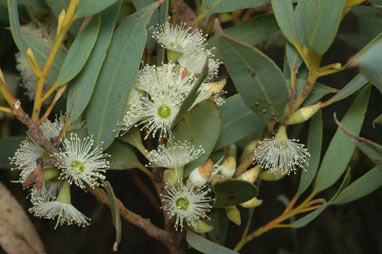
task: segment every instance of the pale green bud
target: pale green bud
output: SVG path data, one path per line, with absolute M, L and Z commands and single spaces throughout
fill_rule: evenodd
M 250 154 L 253 153 L 253 152 L 258 144 L 258 139 L 251 141 L 244 149 L 241 155 L 240 160 L 240 161 L 242 160 Z
M 238 226 L 242 225 L 241 224 L 241 217 L 240 212 L 236 206 L 228 206 L 230 207 L 225 207 L 225 211 L 228 219 L 234 223 Z
M 193 232 L 198 233 L 205 233 L 209 232 L 213 230 L 213 226 L 209 225 L 203 221 L 199 220 L 198 220 L 195 225 L 188 225 L 188 226 Z
M 222 166 L 220 173 L 224 176 L 229 179 L 232 178 L 235 173 L 236 169 L 236 161 L 235 157 L 230 156 L 228 157 L 227 157 Z
M 237 179 L 246 181 L 252 183 L 254 183 L 256 180 L 259 174 L 260 170 L 260 166 L 259 165 L 255 166 L 255 167 L 248 170 L 239 176 Z
M 173 186 L 176 186 L 178 181 L 176 175 L 174 171 L 170 169 L 168 169 L 164 171 L 162 176 L 163 178 L 163 182 L 169 184 Z
M 59 176 L 60 172 L 59 169 L 55 168 L 45 168 L 43 171 L 43 179 L 44 181 L 48 181 L 53 179 Z
M 290 125 L 302 123 L 310 119 L 321 107 L 322 102 L 319 102 L 313 105 L 301 108 L 291 115 L 289 118 L 288 124 Z
M 280 169 L 270 172 L 270 170 L 264 171 L 261 173 L 259 178 L 262 180 L 267 181 L 277 181 L 283 178 L 288 174 L 284 173 L 283 174 L 283 170 Z
M 255 197 L 245 202 L 240 204 L 242 207 L 247 208 L 253 208 L 259 206 L 263 203 L 263 200 L 259 200 Z

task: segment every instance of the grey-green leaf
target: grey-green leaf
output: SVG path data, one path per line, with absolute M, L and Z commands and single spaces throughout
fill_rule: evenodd
M 8 0 L 8 10 L 10 26 L 13 39 L 19 51 L 24 53 L 26 50 L 23 40 L 20 27 L 19 19 L 18 15 L 17 2 L 16 0 Z
M 363 52 L 355 58 L 354 58 L 353 62 L 359 66 L 361 72 L 382 94 L 382 72 L 380 66 L 382 59 L 382 39 L 379 39 Z
M 230 12 L 238 9 L 249 8 L 255 8 L 264 5 L 269 1 L 267 0 L 233 0 L 235 1 L 229 0 L 203 0 L 201 7 L 201 12 L 209 15 L 215 13 L 219 13 Z
M 323 159 L 319 170 L 314 189 L 318 192 L 326 189 L 335 183 L 340 177 L 346 168 L 352 156 L 355 146 L 347 136 L 341 129 L 337 129 L 336 133 L 332 139 Z M 343 118 L 341 124 L 350 131 L 357 135 L 358 135 L 361 129 L 365 115 L 369 99 L 370 90 L 370 86 L 364 88 L 355 100 Z
M 216 183 L 213 187 L 216 197 L 214 207 L 219 208 L 225 208 L 223 207 L 238 205 L 251 199 L 257 195 L 257 188 L 254 184 L 241 180 L 228 180 L 220 183 Z
M 322 142 L 323 134 L 323 130 L 322 115 L 320 110 L 313 117 L 310 123 L 309 128 L 307 143 L 307 148 L 311 156 L 309 162 L 309 164 L 307 168 L 301 172 L 300 183 L 297 192 L 298 197 L 309 187 L 313 180 L 319 165 L 321 156 Z
M 70 81 L 81 71 L 90 55 L 95 44 L 99 33 L 101 22 L 101 14 L 96 16 L 92 17 L 90 21 L 80 33 L 76 38 L 72 44 L 58 75 L 57 82 L 58 86 L 65 84 Z
M 186 240 L 188 244 L 197 250 L 203 253 L 208 254 L 239 254 L 236 252 L 232 251 L 232 250 L 206 239 L 195 233 L 191 231 L 187 231 Z
M 118 3 L 101 13 L 101 25 L 99 35 L 92 52 L 86 64 L 79 74 L 71 81 L 68 90 L 68 97 L 66 107 L 67 112 L 72 112 L 71 119 L 72 121 L 79 118 L 84 111 L 90 100 L 100 71 L 107 54 L 107 50 L 110 44 L 120 8 L 121 3 Z
M 117 122 L 122 120 L 127 105 L 127 101 L 130 90 L 135 80 L 139 67 L 147 36 L 146 26 L 150 19 L 150 15 L 151 11 L 158 7 L 158 3 L 156 2 L 147 7 L 131 15 L 123 21 L 114 34 L 106 59 L 99 75 L 93 95 L 86 112 L 89 133 L 93 135 L 97 144 L 104 142 L 102 146 L 106 148 L 111 145 L 116 135 L 115 131 Z
M 209 215 L 210 219 L 209 223 L 212 227 L 213 225 L 213 230 L 209 232 L 208 233 L 209 238 L 214 242 L 218 244 L 224 245 L 226 238 L 228 230 L 229 222 L 228 220 L 224 209 L 214 208 Z
M 302 14 L 302 18 L 304 21 L 304 31 L 307 42 L 307 46 L 315 53 L 319 55 L 323 55 L 328 49 L 332 43 L 336 35 L 339 25 L 341 21 L 343 11 L 346 1 L 344 0 L 300 0 L 303 1 L 304 11 Z
M 341 192 L 339 193 L 331 203 L 336 205 L 348 203 L 355 200 L 367 195 L 382 186 L 382 166 L 377 166 L 370 170 L 365 174 L 348 186 Z
M 209 100 L 205 100 L 197 105 L 182 119 L 173 132 L 174 140 L 184 141 L 185 140 L 189 141 L 194 147 L 202 146 L 204 150 L 204 154 L 194 161 L 185 166 L 184 176 L 188 176 L 191 171 L 206 162 L 214 148 L 219 135 L 221 124 L 221 120 L 220 111 L 213 102 Z
M 265 14 L 263 15 L 259 15 L 247 21 L 226 29 L 224 29 L 224 33 L 246 43 L 251 45 L 255 45 L 263 41 L 275 32 L 279 30 L 275 19 L 273 15 Z M 211 48 L 216 46 L 217 34 L 208 40 L 208 47 Z
M 106 153 L 110 154 L 111 156 L 109 160 L 110 162 L 110 169 L 115 170 L 124 170 L 129 169 L 136 168 L 140 166 L 140 163 L 132 147 L 128 144 L 117 142 L 116 142 L 106 150 Z
M 93 15 L 98 13 L 102 11 L 116 2 L 118 1 L 116 0 L 80 0 L 75 15 L 76 18 L 84 17 Z
M 263 122 L 259 120 L 256 114 L 252 112 L 244 102 L 239 94 L 237 94 L 227 99 L 225 103 L 221 106 L 222 118 L 222 124 L 219 138 L 217 142 L 216 146 L 214 150 L 217 150 L 223 147 L 234 143 L 240 140 L 245 137 L 260 131 L 260 132 L 264 130 L 266 126 Z
M 217 46 L 228 71 L 233 81 L 236 88 L 246 104 L 251 110 L 255 112 L 260 119 L 267 123 L 281 118 L 289 98 L 289 95 L 287 83 L 281 71 L 273 61 L 257 49 L 249 45 L 235 41 L 222 35 L 218 38 Z
M 353 94 L 368 83 L 368 80 L 360 73 L 354 77 L 350 82 L 335 95 L 331 98 L 330 97 L 330 101 L 335 102 L 342 100 L 348 97 Z
M 294 15 L 293 6 L 292 0 L 273 0 L 271 1 L 272 5 L 272 8 L 278 24 L 283 34 L 287 39 L 290 43 L 294 45 L 297 40 L 296 24 Z

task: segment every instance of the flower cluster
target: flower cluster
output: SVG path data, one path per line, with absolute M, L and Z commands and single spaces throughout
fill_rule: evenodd
M 56 154 L 49 154 L 37 144 L 32 139 L 28 138 L 22 142 L 14 157 L 10 159 L 14 169 L 20 170 L 20 176 L 19 181 L 28 187 L 30 192 L 29 197 L 34 206 L 28 210 L 36 216 L 49 219 L 55 219 L 57 216 L 57 224 L 76 224 L 80 226 L 88 225 L 89 219 L 75 208 L 71 203 L 70 194 L 70 187 L 73 183 L 81 188 L 85 188 L 85 183 L 91 187 L 99 185 L 98 179 L 105 179 L 103 173 L 108 169 L 109 165 L 105 158 L 110 155 L 103 154 L 99 146 L 93 147 L 93 140 L 89 137 L 81 139 L 72 133 L 69 137 L 65 137 L 62 142 L 62 146 Z M 64 114 L 53 121 L 47 120 L 41 124 L 40 129 L 44 138 L 58 145 L 58 137 L 67 120 Z M 80 121 L 76 121 L 68 127 L 69 132 L 84 127 L 84 123 Z M 39 173 L 41 178 L 35 179 Z M 36 180 L 36 184 L 31 184 Z
M 172 135 L 171 130 L 181 106 L 197 81 L 207 61 L 208 67 L 208 73 L 207 77 L 199 88 L 199 94 L 192 107 L 198 103 L 214 95 L 217 103 L 222 105 L 223 101 L 221 98 L 222 90 L 225 82 L 215 82 L 221 62 L 215 58 L 211 50 L 206 48 L 206 39 L 202 32 L 198 30 L 191 31 L 191 28 L 185 28 L 184 24 L 172 26 L 168 21 L 164 24 L 151 28 L 153 38 L 156 39 L 161 46 L 167 49 L 167 55 L 169 63 L 158 66 L 152 66 L 146 65 L 139 71 L 134 85 L 130 93 L 127 109 L 122 120 L 119 124 L 118 131 L 125 132 L 129 130 L 132 126 L 141 126 L 141 129 L 147 130 L 146 139 L 150 134 L 155 137 L 171 139 Z

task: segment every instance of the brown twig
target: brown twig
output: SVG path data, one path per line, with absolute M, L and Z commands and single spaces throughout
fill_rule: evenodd
M 120 200 L 116 197 L 116 204 L 119 210 L 121 217 L 128 221 L 132 224 L 140 228 L 146 232 L 150 236 L 154 238 L 162 243 L 167 247 L 168 247 L 171 252 L 176 251 L 176 247 L 173 241 L 168 232 L 164 230 L 159 228 L 150 222 L 150 219 L 146 219 L 135 213 L 126 208 Z M 96 187 L 97 188 L 87 188 L 88 191 L 95 196 L 96 199 L 101 203 L 105 205 L 110 206 L 109 200 L 105 192 L 101 189 Z

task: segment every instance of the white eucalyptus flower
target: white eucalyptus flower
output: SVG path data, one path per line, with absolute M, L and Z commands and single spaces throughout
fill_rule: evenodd
M 191 85 L 193 81 L 194 77 L 190 75 L 183 76 L 182 71 L 183 69 L 173 64 L 166 64 L 160 67 L 152 66 L 146 66 L 140 71 L 135 84 L 135 88 L 146 93 L 146 95 L 140 95 L 138 101 L 132 104 L 125 114 L 124 121 L 120 124 L 120 130 L 127 130 L 136 119 L 140 119 L 141 121 L 138 125 L 142 125 L 142 129 L 149 129 L 145 138 L 151 133 L 154 138 L 159 131 L 159 137 L 163 137 L 166 138 L 171 137 L 171 128 L 173 123 L 186 96 L 192 87 Z
M 205 186 L 197 188 L 191 185 L 186 186 L 182 184 L 176 189 L 173 185 L 167 184 L 165 188 L 167 193 L 162 196 L 163 205 L 161 208 L 166 212 L 170 219 L 174 216 L 176 217 L 174 227 L 177 231 L 180 227 L 181 232 L 183 229 L 184 220 L 188 225 L 192 226 L 196 226 L 197 221 L 206 217 L 206 214 L 212 209 L 211 203 L 213 199 L 207 195 L 211 190 Z
M 42 186 L 41 193 L 39 194 L 37 193 L 37 189 L 36 185 L 32 185 L 34 186 L 30 189 L 30 200 L 33 205 L 44 202 L 48 202 L 56 200 L 59 191 L 63 184 L 63 181 L 44 181 Z
M 155 27 L 151 27 L 150 30 L 152 33 L 152 37 L 163 47 L 175 52 L 181 53 L 185 53 L 194 51 L 199 48 L 203 47 L 206 40 L 206 38 L 200 30 L 195 30 L 191 31 L 191 27 L 186 28 L 184 23 L 176 25 L 175 26 L 170 24 L 168 20 L 166 22 Z
M 149 165 L 153 167 L 178 168 L 182 167 L 198 158 L 204 153 L 204 149 L 200 146 L 196 147 L 192 146 L 187 140 L 182 142 L 178 141 L 173 143 L 169 142 L 167 146 L 161 145 L 155 150 L 149 151 L 147 157 L 149 161 Z
M 89 137 L 82 139 L 79 138 L 71 133 L 70 138 L 66 139 L 62 142 L 63 147 L 58 154 L 55 155 L 58 160 L 57 167 L 62 170 L 59 179 L 66 179 L 70 184 L 74 182 L 78 187 L 85 188 L 84 182 L 91 187 L 98 186 L 98 179 L 105 179 L 105 177 L 102 173 L 106 172 L 109 167 L 109 162 L 104 158 L 111 157 L 107 154 L 103 154 L 101 148 L 98 146 L 93 147 L 94 141 Z
M 57 221 L 56 228 L 60 223 L 60 225 L 67 224 L 69 225 L 76 224 L 83 227 L 89 224 L 89 219 L 79 211 L 71 204 L 70 189 L 70 184 L 66 181 L 62 186 L 59 193 L 57 198 L 55 201 L 39 202 L 37 203 L 28 211 L 35 215 L 33 216 L 49 219 L 55 219 L 57 216 Z
M 259 144 L 254 153 L 255 157 L 255 162 L 257 162 L 262 168 L 267 169 L 272 173 L 281 173 L 282 175 L 289 174 L 297 171 L 298 167 L 303 168 L 309 164 L 309 159 L 310 155 L 308 151 L 303 144 L 299 144 L 297 139 L 287 139 L 285 127 L 281 126 L 276 136 L 272 139 L 264 139 L 263 141 L 259 141 Z

